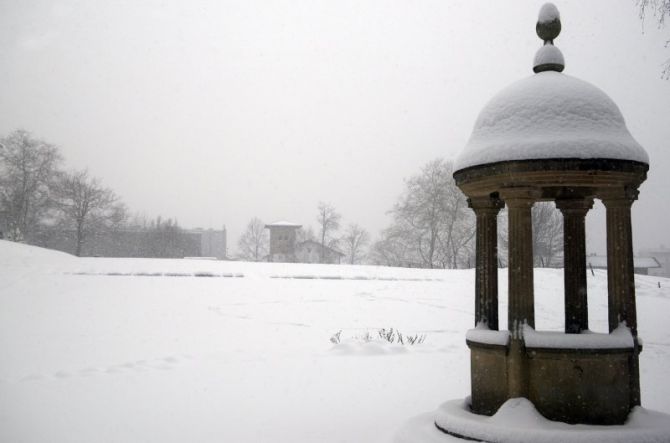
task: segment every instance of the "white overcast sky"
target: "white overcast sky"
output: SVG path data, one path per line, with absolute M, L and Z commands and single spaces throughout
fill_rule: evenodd
M 492 95 L 515 80 L 532 75 L 532 59 L 541 42 L 535 34 L 535 21 L 542 1 L 287 0 L 283 1 L 61 1 L 0 0 L 0 135 L 21 127 L 60 147 L 70 168 L 87 168 L 121 196 L 131 210 L 150 216 L 177 217 L 182 227 L 228 227 L 231 253 L 246 222 L 255 215 L 267 222 L 282 219 L 313 226 L 319 200 L 330 202 L 342 213 L 344 223 L 357 222 L 375 234 L 389 223 L 387 212 L 403 189 L 403 181 L 431 159 L 455 156 L 467 141 L 478 112 Z M 663 44 L 670 35 L 670 27 L 659 32 L 654 22 L 640 23 L 634 0 L 555 1 L 561 13 L 564 30 L 555 43 L 564 52 L 567 73 L 599 86 L 617 102 L 633 135 L 651 155 L 651 170 L 634 210 L 635 248 L 670 244 L 667 224 L 670 219 L 670 82 L 660 79 L 661 64 L 670 54 Z M 601 207 L 589 216 L 589 250 L 604 253 L 604 223 Z

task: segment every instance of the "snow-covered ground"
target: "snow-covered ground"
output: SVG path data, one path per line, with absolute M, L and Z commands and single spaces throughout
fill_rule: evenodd
M 464 333 L 473 326 L 473 271 L 420 270 L 348 266 L 302 265 L 184 260 L 76 258 L 66 254 L 0 241 L 0 442 L 374 442 L 391 441 L 396 430 L 410 417 L 434 409 L 447 400 L 466 397 L 469 391 L 469 356 Z M 670 382 L 666 381 L 670 358 L 670 280 L 637 276 L 639 330 L 645 345 L 641 358 L 642 399 L 644 407 L 670 413 Z M 535 278 L 537 329 L 560 330 L 562 323 L 562 271 L 537 269 Z M 606 331 L 606 273 L 599 271 L 588 279 L 591 330 Z M 425 343 L 411 347 L 349 339 L 392 326 L 405 334 L 426 334 Z M 504 326 L 506 275 L 501 271 L 501 312 Z M 329 339 L 341 329 L 342 344 L 334 345 Z

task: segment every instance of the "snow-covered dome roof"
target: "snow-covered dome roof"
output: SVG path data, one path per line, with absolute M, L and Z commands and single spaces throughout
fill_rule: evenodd
M 546 3 L 541 9 L 536 32 L 546 42 L 536 53 L 533 69 L 537 74 L 512 84 L 493 97 L 480 113 L 469 141 L 455 162 L 455 171 L 476 166 L 507 161 L 553 159 L 602 159 L 629 160 L 648 164 L 649 160 L 646 152 L 629 133 L 619 108 L 603 91 L 587 82 L 563 74 L 564 60 L 560 50 L 553 45 L 553 39 L 557 37 L 561 28 L 560 17 L 554 5 Z
M 497 94 L 482 110 L 475 124 L 473 132 L 466 146 L 455 162 L 455 170 L 503 161 L 559 158 L 632 160 L 648 164 L 649 160 L 646 152 L 629 133 L 619 108 L 603 91 L 585 81 L 554 71 L 545 71 L 514 83 Z

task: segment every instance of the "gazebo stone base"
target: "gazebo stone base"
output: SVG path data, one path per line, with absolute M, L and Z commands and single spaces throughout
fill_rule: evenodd
M 635 348 L 611 349 L 554 349 L 525 347 L 519 355 L 510 354 L 508 345 L 483 344 L 467 340 L 471 351 L 472 411 L 477 414 L 492 415 L 510 398 L 515 396 L 512 385 L 522 386 L 521 393 L 533 403 L 541 415 L 547 419 L 561 422 L 603 425 L 623 424 L 634 406 L 631 393 L 637 377 L 635 367 L 638 357 Z M 513 380 L 514 376 L 509 366 L 513 364 L 521 366 L 522 370 L 516 372 L 518 380 Z M 521 361 L 512 362 L 514 358 Z
M 612 443 L 653 443 L 670 440 L 670 415 L 637 407 L 631 412 L 625 424 L 608 426 L 590 425 L 572 425 L 560 422 L 547 420 L 538 412 L 530 401 L 524 398 L 517 398 L 506 401 L 492 417 L 479 415 L 472 412 L 469 397 L 464 400 L 451 400 L 441 405 L 433 414 L 435 427 L 452 438 L 457 437 L 465 440 L 501 443 L 526 443 L 563 442 L 588 443 L 596 441 L 606 441 Z M 452 441 L 446 437 L 444 441 Z

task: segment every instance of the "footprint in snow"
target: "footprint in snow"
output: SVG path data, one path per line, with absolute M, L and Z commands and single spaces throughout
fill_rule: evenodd
M 96 368 L 92 367 L 88 367 L 79 371 L 80 376 L 87 377 L 95 375 L 95 374 L 100 371 Z
M 25 376 L 20 379 L 20 382 L 26 382 L 42 380 L 45 378 L 43 375 L 39 374 L 30 374 Z
M 152 367 L 155 369 L 162 370 L 166 371 L 174 369 L 173 368 L 173 367 L 167 364 L 162 364 L 160 365 Z

